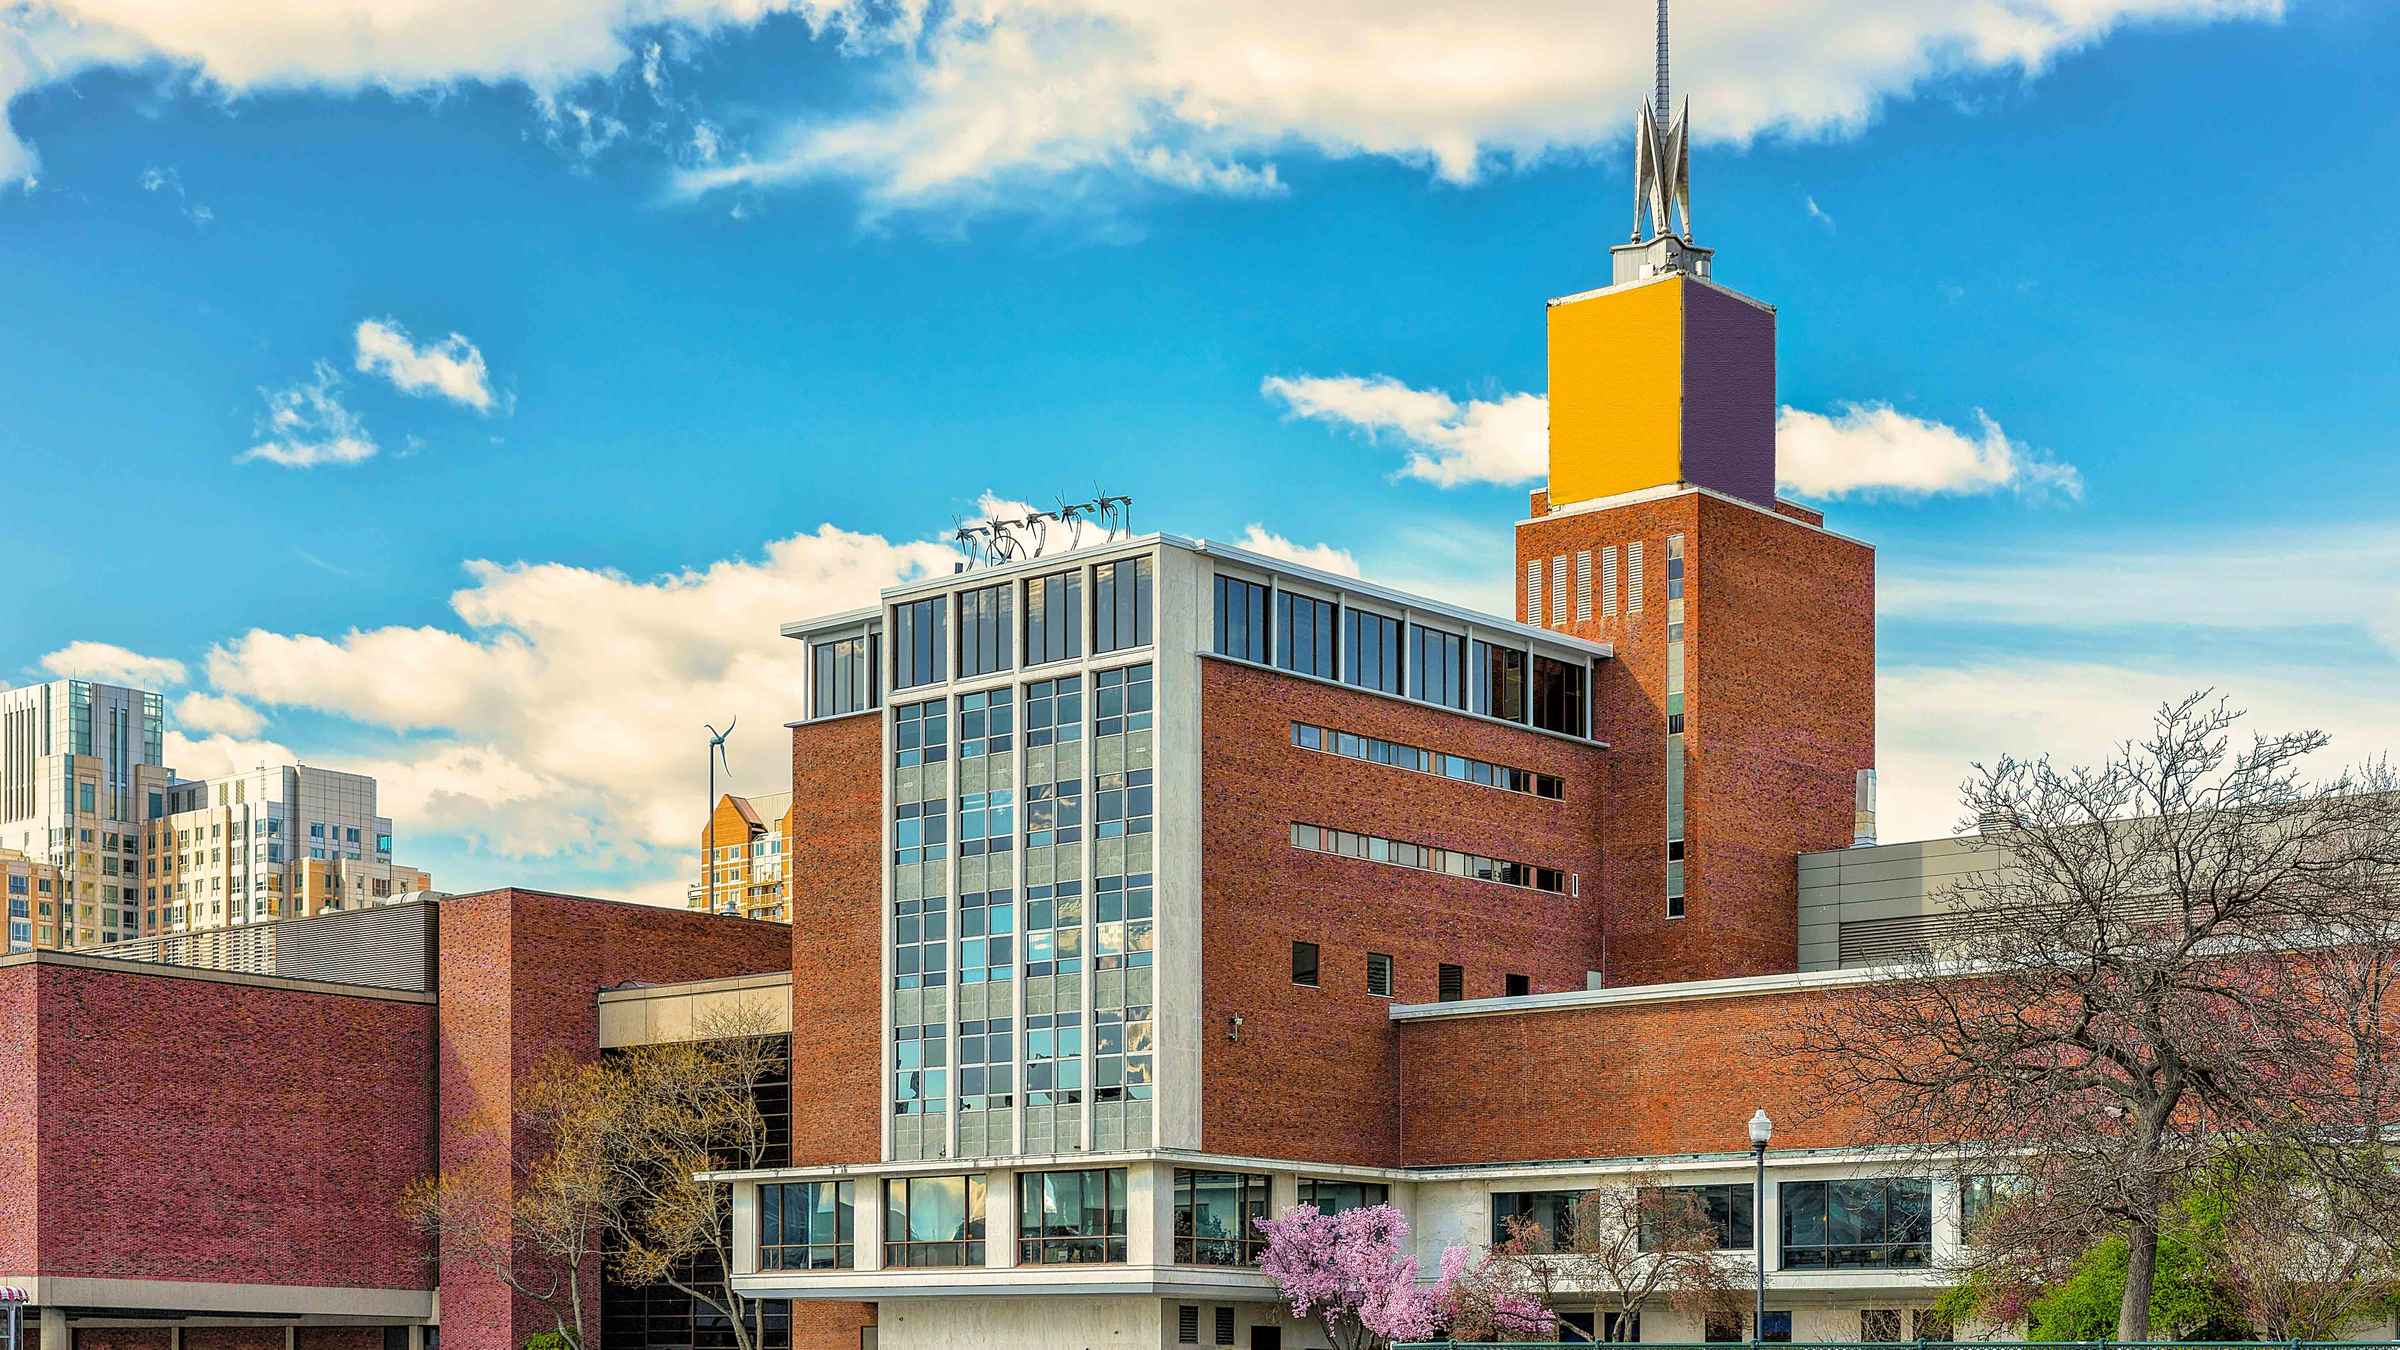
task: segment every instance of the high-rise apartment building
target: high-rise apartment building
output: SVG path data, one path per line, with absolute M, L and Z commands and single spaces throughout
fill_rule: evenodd
M 750 797 L 722 793 L 700 835 L 701 876 L 687 892 L 687 908 L 769 921 L 788 922 L 794 881 L 785 863 L 795 817 L 789 792 Z
M 72 678 L 0 690 L 0 845 L 58 869 L 59 894 L 47 901 L 35 895 L 28 918 L 32 946 L 53 949 L 104 944 L 138 934 L 141 825 L 160 809 L 172 773 L 162 763 L 164 699 L 157 693 Z
M 382 904 L 430 889 L 429 874 L 393 862 L 393 821 L 378 814 L 377 782 L 369 776 L 306 765 L 268 766 L 220 778 L 172 783 L 164 790 L 161 813 L 140 831 L 141 935 L 193 932 Z
M 0 898 L 5 900 L 5 931 L 0 933 L 0 954 L 33 950 L 37 907 L 55 920 L 57 904 L 64 892 L 60 870 L 53 864 L 33 859 L 20 850 L 0 848 Z

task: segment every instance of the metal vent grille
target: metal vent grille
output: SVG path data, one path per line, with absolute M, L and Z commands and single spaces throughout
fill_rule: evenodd
M 1601 605 L 1600 612 L 1603 617 L 1614 617 L 1618 611 L 1618 549 L 1612 545 L 1603 550 L 1601 556 Z
M 1578 621 L 1588 621 L 1593 617 L 1592 592 L 1592 555 L 1587 549 L 1575 554 L 1575 616 Z
M 1526 581 L 1525 622 L 1534 625 L 1543 623 L 1542 598 L 1542 562 L 1536 559 L 1526 562 Z
M 1626 613 L 1642 612 L 1644 599 L 1644 575 L 1643 558 L 1644 546 L 1641 541 L 1633 541 L 1626 546 Z
M 1568 559 L 1562 554 L 1553 558 L 1551 572 L 1551 613 L 1553 626 L 1564 626 L 1568 619 Z
M 111 959 L 424 993 L 434 991 L 437 906 L 423 901 L 226 929 L 145 938 L 88 949 L 90 955 Z

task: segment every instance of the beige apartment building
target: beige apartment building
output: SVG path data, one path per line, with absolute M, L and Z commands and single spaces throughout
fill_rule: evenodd
M 698 881 L 687 892 L 688 908 L 775 922 L 791 922 L 792 879 L 787 863 L 794 822 L 791 794 L 786 792 L 752 797 L 723 793 L 713 812 L 713 852 L 709 822 L 704 822 L 700 837 L 701 867 Z
M 164 720 L 163 698 L 158 693 L 78 679 L 62 679 L 0 690 L 0 847 L 54 870 L 52 896 L 41 896 L 27 871 L 25 945 L 43 949 L 86 948 L 138 935 L 142 824 L 162 808 L 172 772 L 160 763 Z M 16 949 L 14 906 L 12 902 L 9 947 Z
M 166 789 L 163 813 L 147 823 L 141 838 L 141 936 L 195 932 L 386 904 L 431 889 L 429 873 L 393 862 L 393 822 L 377 813 L 377 784 L 373 777 L 305 765 L 267 766 L 222 778 L 174 783 Z

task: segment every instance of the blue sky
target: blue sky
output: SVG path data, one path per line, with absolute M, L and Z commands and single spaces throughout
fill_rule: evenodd
M 1540 427 L 1543 298 L 1597 285 L 1629 218 L 1625 130 L 1649 61 L 1649 6 L 1512 0 L 1459 16 L 1431 0 L 887 3 L 876 0 L 530 0 L 518 6 L 242 0 L 163 20 L 126 0 L 40 0 L 0 14 L 0 503 L 12 584 L 0 588 L 0 682 L 70 669 L 164 683 L 179 714 L 176 767 L 195 774 L 283 754 L 380 773 L 405 846 L 447 888 L 513 881 L 662 899 L 675 891 L 700 793 L 700 723 L 738 714 L 737 785 L 776 790 L 795 676 L 778 621 L 855 603 L 908 568 L 943 565 L 934 540 L 979 501 L 1131 492 L 1139 526 L 1278 541 L 1367 574 L 1498 607 Z M 1786 487 L 1879 548 L 1886 837 L 1941 831 L 1967 760 L 2008 750 L 2090 755 L 2167 692 L 2219 684 L 2271 726 L 2324 725 L 2353 756 L 2400 743 L 2400 553 L 2388 297 L 2400 290 L 2400 11 L 2361 0 L 2027 0 L 2007 6 L 1699 0 L 1677 7 L 1677 81 L 1693 100 L 1697 228 L 1724 282 L 1780 307 Z

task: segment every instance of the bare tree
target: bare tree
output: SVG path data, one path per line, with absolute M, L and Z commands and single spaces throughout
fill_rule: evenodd
M 2328 742 L 2316 731 L 2259 737 L 2237 751 L 2230 735 L 2241 714 L 2199 693 L 2160 708 L 2148 733 L 2087 769 L 2009 758 L 1976 769 L 1962 789 L 1966 829 L 1980 831 L 1985 866 L 1956 885 L 1948 932 L 1886 982 L 1806 1016 L 1791 1039 L 1828 1076 L 1831 1093 L 1875 1103 L 1885 1141 L 1924 1148 L 1961 1174 L 2016 1173 L 2024 1190 L 1968 1251 L 1968 1267 L 1990 1263 L 2004 1283 L 2112 1232 L 2127 1238 L 2131 1257 L 2118 1335 L 2145 1339 L 2163 1213 L 2226 1142 L 2270 1140 L 2341 1204 L 2392 1210 L 2393 1178 L 2379 1130 L 2395 1105 L 2393 976 L 2400 952 L 2391 881 L 2400 852 L 2400 785 L 2383 762 L 2315 783 L 2302 778 L 2302 762 Z
M 608 1135 L 618 1107 L 607 1082 L 588 1065 L 550 1059 L 532 1071 L 520 1086 L 514 1125 L 534 1146 L 523 1162 L 513 1156 L 507 1136 L 494 1130 L 488 1157 L 410 1183 L 399 1200 L 402 1214 L 428 1242 L 428 1260 L 462 1262 L 550 1313 L 556 1331 L 572 1350 L 593 1346 L 583 1281 L 597 1273 L 611 1217 L 621 1202 L 607 1158 Z
M 702 1018 L 696 1040 L 639 1047 L 603 1066 L 620 1106 L 605 1156 L 618 1202 L 608 1218 L 612 1268 L 630 1285 L 667 1284 L 730 1321 L 738 1350 L 750 1350 L 755 1340 L 746 1312 L 748 1301 L 731 1285 L 734 1267 L 729 1184 L 700 1178 L 711 1171 L 753 1169 L 769 1163 L 770 1125 L 759 1104 L 761 1087 L 784 1072 L 784 1046 L 763 1015 L 731 1011 Z
M 2400 1288 L 2400 1271 L 2396 1271 L 2390 1222 L 2360 1222 L 2360 1211 L 2369 1208 L 2368 1198 L 2332 1196 L 2304 1164 L 2278 1149 L 2240 1149 L 2221 1162 L 2216 1190 L 2222 1202 L 2208 1254 L 2211 1265 L 2260 1338 L 2282 1341 L 2338 1339 L 2347 1327 L 2367 1314 L 2387 1308 Z
M 1631 1340 L 1640 1313 L 1656 1300 L 1703 1318 L 1739 1319 L 1746 1306 L 1740 1291 L 1750 1269 L 1723 1249 L 1726 1236 L 1695 1190 L 1668 1186 L 1661 1175 L 1639 1174 L 1580 1194 L 1560 1233 L 1547 1232 L 1541 1224 L 1512 1219 L 1498 1252 L 1524 1271 L 1522 1283 L 1536 1291 L 1544 1306 L 1556 1308 L 1560 1297 L 1590 1296 L 1611 1314 L 1601 1332 L 1606 1340 Z

